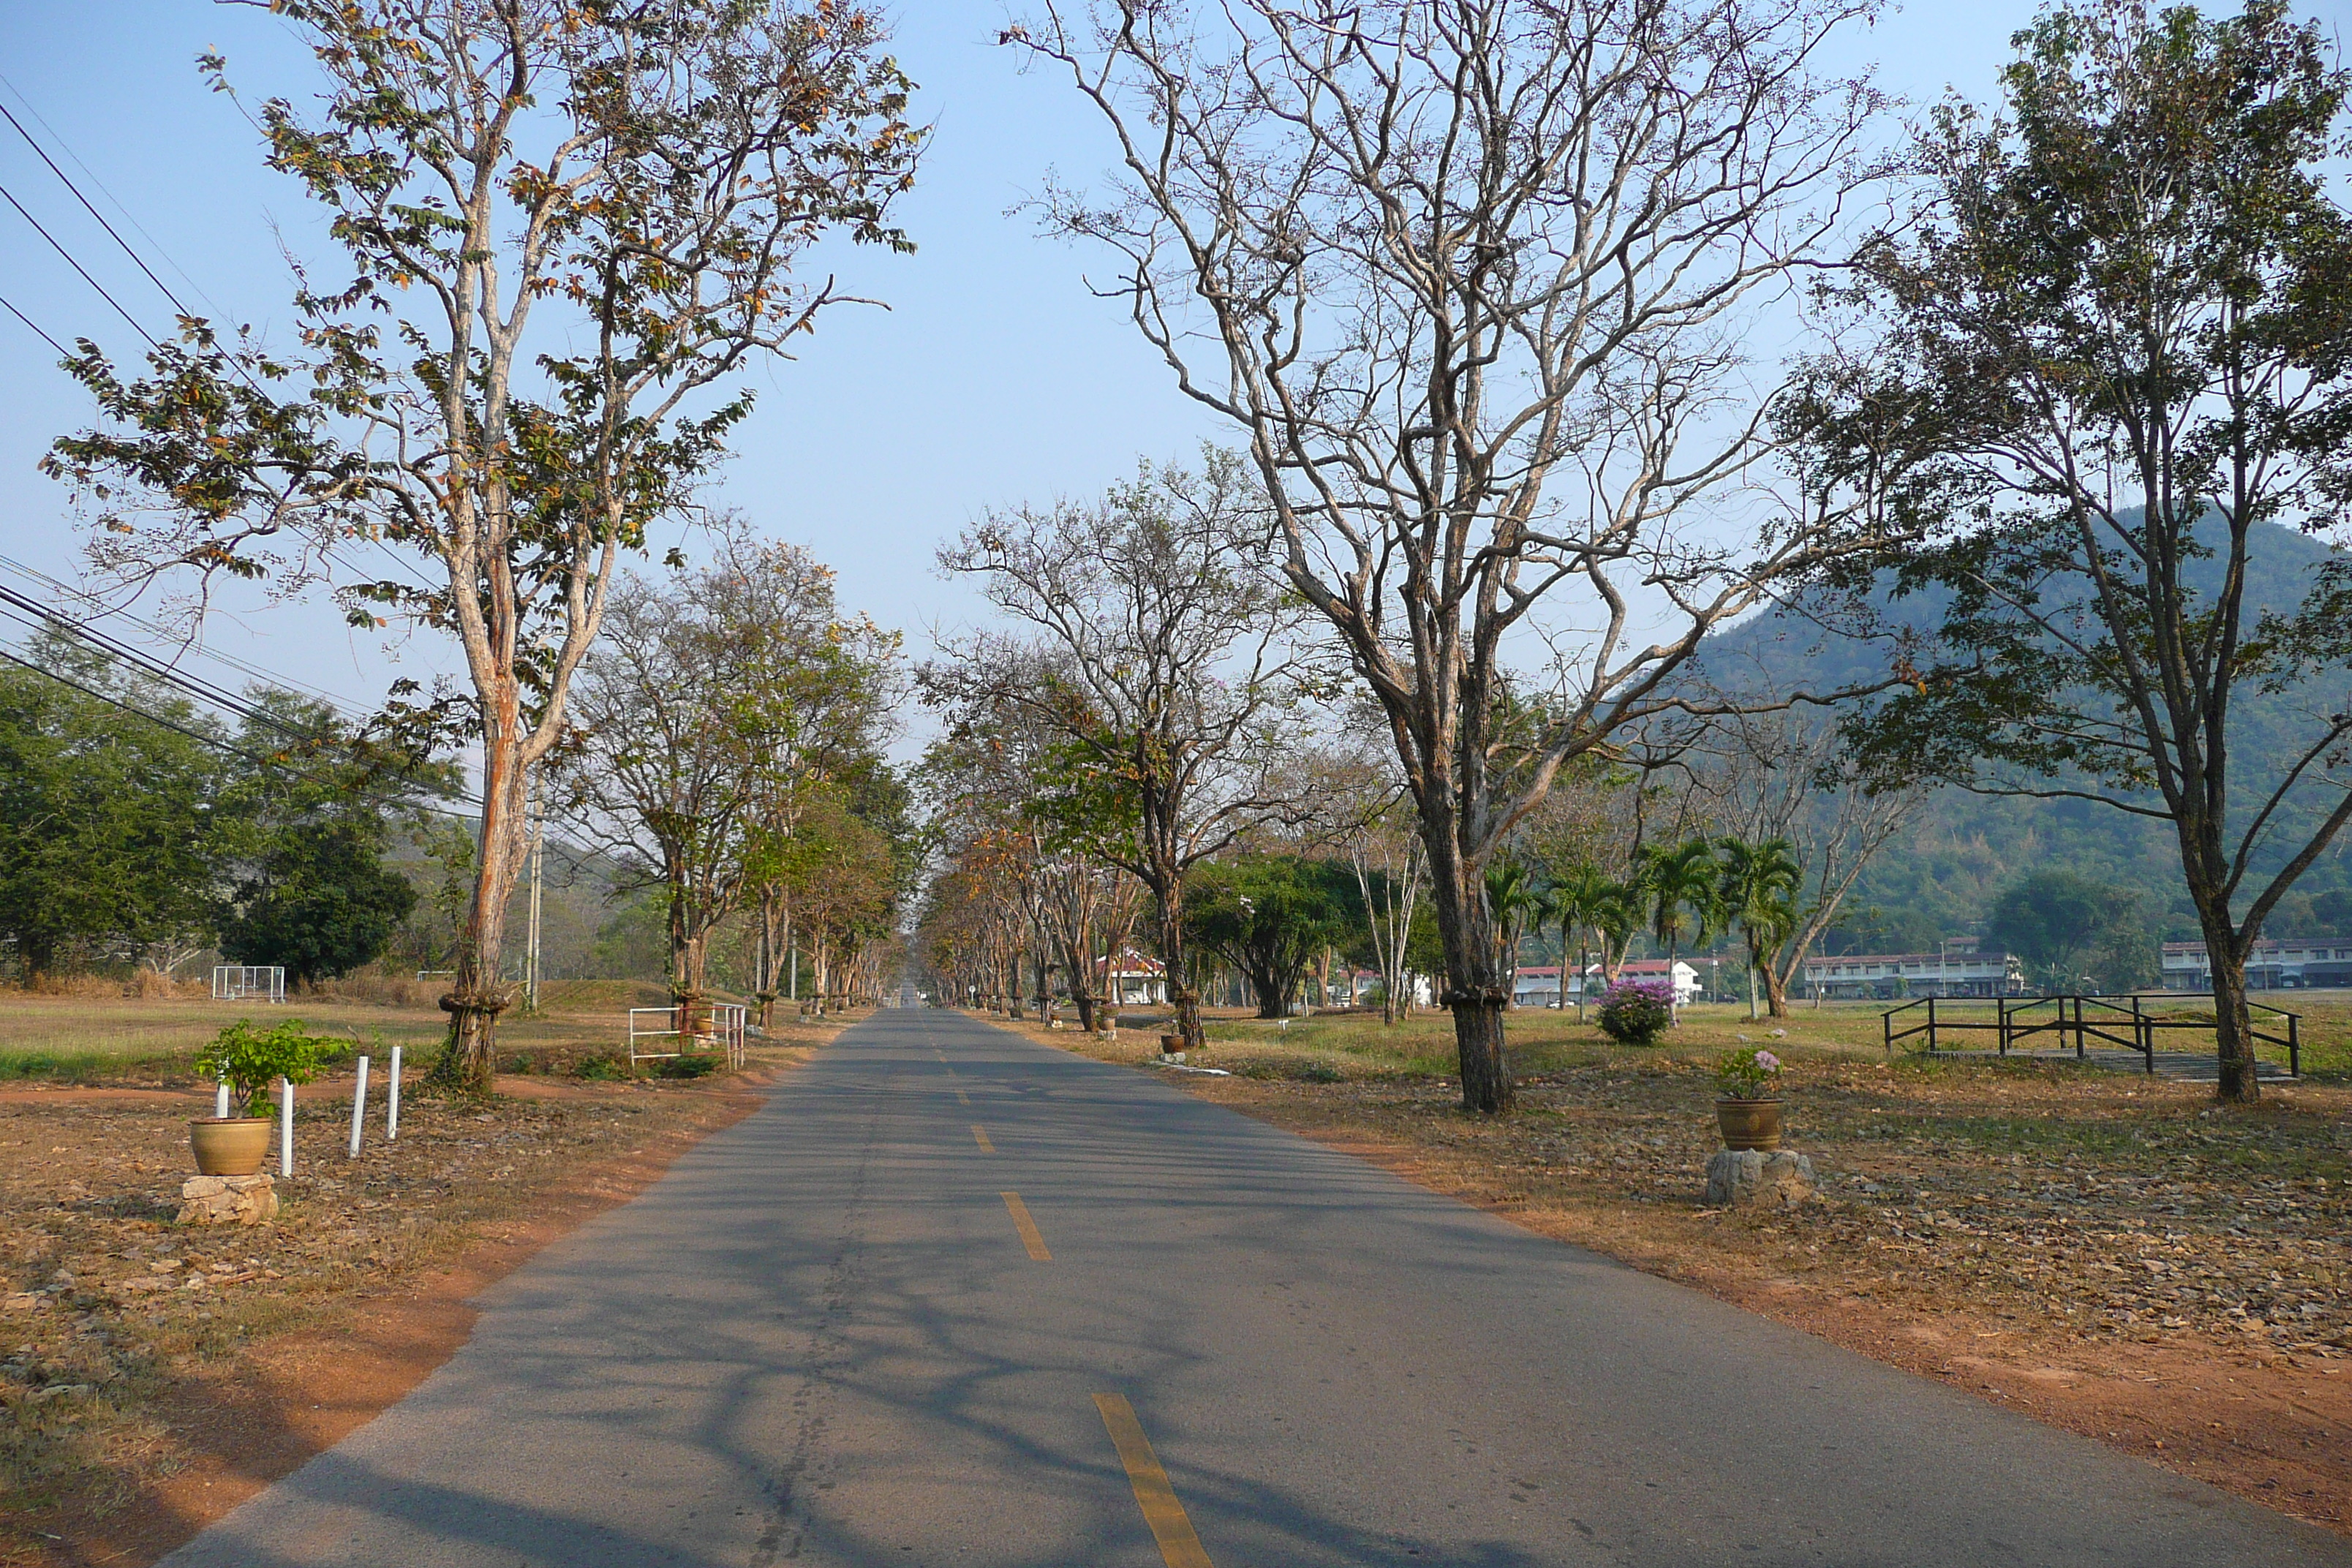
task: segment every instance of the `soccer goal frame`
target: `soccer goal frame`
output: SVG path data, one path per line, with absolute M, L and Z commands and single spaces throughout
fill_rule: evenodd
M 216 1001 L 234 1001 L 265 999 L 271 1004 L 282 1004 L 285 999 L 285 972 L 283 966 L 253 966 L 223 964 L 215 966 L 212 972 L 212 998 Z

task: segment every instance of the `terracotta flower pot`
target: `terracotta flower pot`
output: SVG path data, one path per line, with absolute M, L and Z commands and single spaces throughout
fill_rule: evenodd
M 1748 1150 L 1769 1151 L 1779 1149 L 1781 1140 L 1782 1102 L 1779 1099 L 1738 1100 L 1725 1098 L 1715 1101 L 1719 1128 L 1726 1147 L 1734 1151 Z
M 240 1176 L 257 1173 L 268 1157 L 273 1130 L 269 1118 L 204 1118 L 191 1120 L 191 1141 L 198 1172 L 205 1175 Z

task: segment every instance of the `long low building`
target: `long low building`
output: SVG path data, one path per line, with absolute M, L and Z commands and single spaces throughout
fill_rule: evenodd
M 2250 955 L 2247 970 L 2247 986 L 2259 990 L 2352 987 L 2352 938 L 2281 938 L 2258 941 Z M 2162 944 L 2161 968 L 2163 986 L 2169 991 L 2209 992 L 2212 988 L 2209 952 L 2201 942 L 2174 942 Z
M 1816 956 L 1806 959 L 1801 994 L 1809 999 L 1893 999 L 1898 996 L 1988 996 L 2022 994 L 2025 989 L 2021 963 L 2001 949 L 1971 949 L 1941 952 Z

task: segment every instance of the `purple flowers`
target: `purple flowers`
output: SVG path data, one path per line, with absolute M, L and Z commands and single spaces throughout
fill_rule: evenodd
M 1781 1059 L 1767 1048 L 1743 1047 L 1724 1054 L 1716 1064 L 1716 1076 L 1718 1091 L 1725 1099 L 1748 1100 L 1776 1098 L 1777 1080 L 1784 1067 Z
M 1603 1032 L 1621 1044 L 1651 1045 L 1671 1020 L 1671 990 L 1667 983 L 1644 981 L 1620 982 L 1610 988 L 1601 1001 L 1597 1021 Z

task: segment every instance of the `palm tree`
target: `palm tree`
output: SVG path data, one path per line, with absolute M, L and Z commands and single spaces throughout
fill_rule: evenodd
M 1544 913 L 1543 900 L 1526 868 L 1516 862 L 1505 862 L 1488 867 L 1485 879 L 1488 908 L 1493 920 L 1499 967 L 1515 980 L 1518 941 L 1530 919 L 1539 933 Z
M 1580 862 L 1553 884 L 1545 896 L 1544 919 L 1561 927 L 1564 970 L 1566 950 L 1571 932 L 1576 936 L 1579 962 L 1576 970 L 1578 1018 L 1584 1017 L 1585 986 L 1589 949 L 1584 938 L 1604 920 L 1613 886 L 1591 862 Z
M 1780 836 L 1752 844 L 1730 836 L 1717 840 L 1718 872 L 1717 897 L 1726 923 L 1738 925 L 1744 934 L 1748 954 L 1748 997 L 1751 1021 L 1758 1017 L 1756 991 L 1759 974 L 1771 975 L 1769 957 L 1787 938 L 1798 920 L 1797 900 L 1804 878 L 1790 841 Z M 1786 1009 L 1776 988 L 1769 1000 L 1773 1016 L 1783 1016 Z
M 1644 850 L 1636 865 L 1635 882 L 1646 901 L 1652 934 L 1666 948 L 1666 972 L 1670 1016 L 1679 1025 L 1679 994 L 1674 973 L 1680 943 L 1686 931 L 1694 942 L 1703 942 L 1712 929 L 1717 911 L 1717 868 L 1711 843 L 1696 837 L 1672 848 Z

